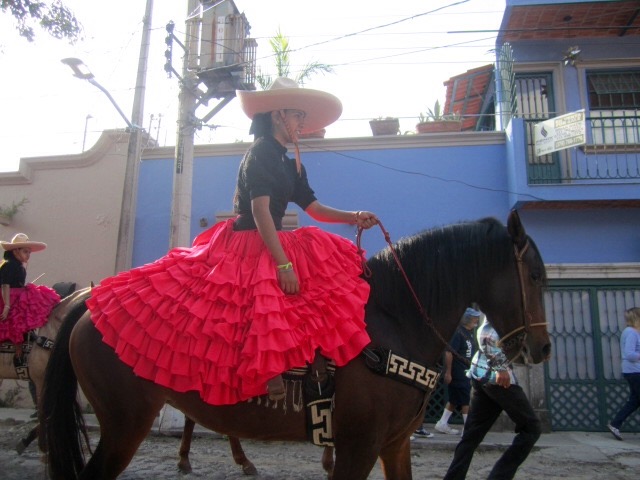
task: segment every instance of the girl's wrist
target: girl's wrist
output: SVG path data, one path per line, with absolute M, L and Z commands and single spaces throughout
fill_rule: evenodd
M 292 262 L 289 261 L 289 262 L 283 264 L 277 265 L 277 268 L 278 272 L 286 272 L 291 271 L 293 270 L 293 266 Z

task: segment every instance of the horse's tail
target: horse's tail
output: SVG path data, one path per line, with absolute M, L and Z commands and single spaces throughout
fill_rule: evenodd
M 77 399 L 78 388 L 77 379 L 71 363 L 69 351 L 69 341 L 72 330 L 86 310 L 85 300 L 90 296 L 90 289 L 85 289 L 74 293 L 61 327 L 56 337 L 54 346 L 45 373 L 44 386 L 40 402 L 40 417 L 41 425 L 40 446 L 42 450 L 47 452 L 50 479 L 77 479 L 85 464 L 83 443 L 90 452 L 88 435 L 79 403 Z

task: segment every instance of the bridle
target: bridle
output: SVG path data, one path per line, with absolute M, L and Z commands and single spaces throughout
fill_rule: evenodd
M 517 352 L 510 360 L 518 357 L 524 350 L 527 336 L 531 328 L 543 327 L 547 328 L 548 322 L 531 323 L 532 315 L 529 309 L 528 299 L 525 288 L 524 269 L 524 256 L 531 245 L 528 238 L 521 250 L 514 243 L 514 251 L 521 295 L 521 303 L 523 314 L 523 325 L 514 329 L 500 338 L 497 345 L 503 350 L 511 350 L 518 348 Z
M 530 246 L 528 238 L 521 250 L 514 243 L 514 251 L 521 294 L 521 300 L 523 315 L 523 325 L 514 329 L 499 339 L 498 345 L 504 352 L 504 349 L 510 350 L 519 346 L 516 354 L 508 360 L 511 361 L 519 356 L 525 348 L 525 342 L 528 334 L 531 328 L 544 327 L 548 326 L 546 322 L 536 323 L 531 323 L 532 315 L 528 308 L 528 301 L 525 289 L 524 270 L 524 256 Z M 424 309 L 403 267 L 392 243 L 389 234 L 380 221 L 377 222 L 382 232 L 398 267 L 412 295 L 420 314 L 428 325 L 444 345 L 449 349 L 449 342 L 443 338 Z M 356 241 L 358 252 L 362 259 L 362 266 L 364 275 L 368 278 L 372 275 L 364 257 L 364 251 L 361 247 L 362 227 L 357 227 Z M 468 364 L 468 360 L 462 357 L 456 352 L 450 352 L 464 362 Z

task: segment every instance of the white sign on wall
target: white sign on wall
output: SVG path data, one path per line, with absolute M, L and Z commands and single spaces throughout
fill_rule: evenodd
M 564 149 L 580 145 L 584 145 L 586 141 L 585 110 L 583 109 L 578 111 L 553 118 L 539 123 L 534 126 L 534 143 L 536 156 L 540 156 Z

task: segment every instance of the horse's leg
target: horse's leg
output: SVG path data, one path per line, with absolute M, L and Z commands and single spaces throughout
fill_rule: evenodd
M 189 459 L 190 447 L 192 439 L 195 423 L 192 419 L 185 415 L 185 420 L 179 453 L 179 457 L 178 468 L 181 473 L 191 473 L 192 469 Z
M 96 479 L 109 480 L 117 478 L 126 468 L 151 429 L 158 413 L 164 404 L 164 398 L 152 398 L 148 400 L 138 400 L 124 401 L 111 406 L 112 411 L 105 411 L 102 404 L 99 411 L 94 405 L 100 425 L 100 438 L 97 448 L 79 477 L 82 480 Z M 137 391 L 141 391 L 140 397 L 146 397 L 144 390 L 138 387 Z M 137 390 L 126 390 L 131 393 Z M 105 404 L 110 403 L 108 398 Z
M 334 461 L 334 451 L 333 447 L 327 446 L 323 449 L 322 462 L 323 469 L 327 472 L 327 476 L 328 480 L 333 480 L 333 472 L 335 464 Z
M 79 478 L 85 480 L 113 480 L 126 468 L 140 445 L 151 429 L 158 413 L 166 401 L 163 389 L 152 383 L 136 376 L 131 369 L 119 360 L 113 349 L 102 342 L 101 335 L 86 315 L 76 325 L 71 336 L 69 348 L 73 365 L 78 381 L 94 410 L 100 426 L 100 440 L 96 449 Z
M 386 480 L 412 480 L 412 475 L 410 449 L 410 438 L 393 443 L 382 450 L 380 454 L 381 465 Z
M 239 438 L 230 436 L 228 438 L 232 453 L 235 463 L 241 466 L 244 474 L 253 476 L 257 474 L 257 470 L 253 463 L 247 458 L 243 449 L 240 442 Z
M 16 451 L 20 456 L 24 451 L 38 436 L 39 429 L 39 425 L 36 425 L 28 434 L 25 438 L 21 439 L 16 446 Z

